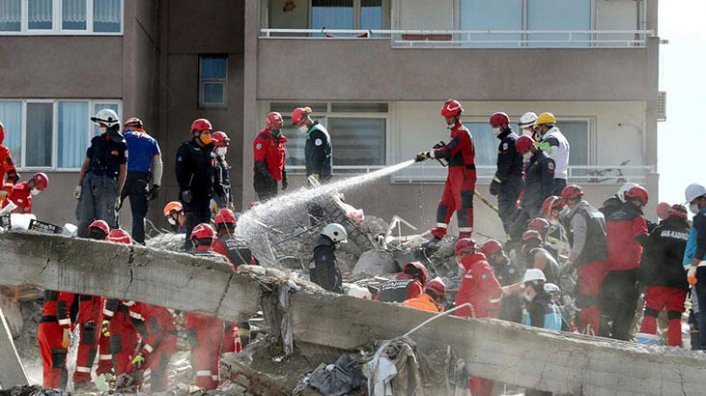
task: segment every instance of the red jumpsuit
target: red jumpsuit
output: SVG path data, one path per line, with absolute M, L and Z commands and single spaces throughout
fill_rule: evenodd
M 145 360 L 143 368 L 151 370 L 150 381 L 150 392 L 165 392 L 168 387 L 168 375 L 167 368 L 172 355 L 176 352 L 177 332 L 172 315 L 166 308 L 137 302 L 129 307 L 130 314 L 140 333 L 144 344 L 140 352 Z
M 493 270 L 482 253 L 476 253 L 462 257 L 461 264 L 465 271 L 464 277 L 456 297 L 455 307 L 467 303 L 471 303 L 473 308 L 466 307 L 458 310 L 455 315 L 464 317 L 485 318 L 497 318 L 500 310 L 500 302 L 502 298 L 502 289 L 494 274 Z M 469 381 L 472 395 L 488 396 L 492 395 L 494 383 L 488 379 L 470 376 Z
M 110 353 L 113 357 L 110 363 L 100 358 L 97 373 L 101 374 L 115 368 L 115 375 L 119 375 L 131 372 L 132 368 L 132 358 L 140 338 L 131 318 L 129 310 L 129 306 L 135 303 L 114 299 L 107 299 L 103 310 L 104 320 L 109 320 L 110 322 L 108 329 L 110 333 L 109 341 Z
M 9 194 L 8 199 L 4 200 L 0 206 L 0 208 L 5 208 L 11 200 L 17 207 L 11 213 L 18 213 L 27 214 L 32 213 L 32 198 L 30 190 L 26 182 L 21 182 L 10 188 L 5 187 Z
M 447 145 L 433 150 L 432 157 L 436 159 L 446 159 L 448 163 L 448 175 L 442 196 L 439 202 L 436 219 L 436 227 L 432 231 L 433 236 L 440 239 L 446 235 L 447 227 L 452 215 L 456 211 L 460 238 L 467 238 L 471 236 L 473 229 L 473 199 L 477 177 L 476 173 L 474 149 L 471 132 L 459 122 L 451 130 L 451 140 Z
M 10 150 L 5 146 L 3 144 L 5 136 L 4 128 L 0 127 L 0 186 L 4 185 L 6 181 L 13 185 L 19 181 L 19 175 L 17 174 L 15 166 L 11 156 Z
M 103 309 L 104 299 L 99 296 L 79 295 L 79 311 L 77 321 L 80 333 L 80 342 L 77 350 L 76 363 L 76 368 L 73 376 L 73 380 L 75 384 L 83 382 L 87 382 L 91 381 L 91 373 L 92 367 L 99 350 L 108 356 L 107 360 L 112 367 L 112 362 L 109 348 L 108 339 L 102 336 L 101 329 L 101 325 L 103 318 Z M 103 372 L 99 372 L 98 375 L 103 374 Z
M 259 132 L 253 143 L 254 157 L 254 173 L 253 186 L 260 200 L 263 201 L 274 197 L 277 193 L 277 182 L 282 180 L 282 188 L 285 189 L 287 182 L 285 168 L 286 144 L 287 141 L 284 135 L 280 134 L 276 138 L 269 129 L 265 128 Z
M 230 241 L 235 242 L 235 239 L 224 235 L 215 240 L 212 246 L 212 251 L 220 254 L 228 258 L 234 266 L 234 270 L 237 270 L 237 267 L 242 264 L 254 264 L 254 258 L 250 255 L 243 255 L 234 247 L 227 245 Z M 225 329 L 223 341 L 223 353 L 235 352 L 237 353 L 242 351 L 242 344 L 240 340 L 239 324 L 234 322 L 227 321 L 225 324 Z M 240 258 L 240 262 L 233 262 L 233 256 Z M 248 262 L 244 261 L 251 260 Z
M 75 297 L 74 293 L 60 292 L 48 290 L 45 293 L 45 301 L 43 306 L 42 315 L 38 328 L 37 337 L 43 364 L 43 386 L 50 389 L 65 390 L 68 379 L 67 361 L 68 345 L 63 345 L 63 335 L 65 330 L 71 330 L 70 308 Z

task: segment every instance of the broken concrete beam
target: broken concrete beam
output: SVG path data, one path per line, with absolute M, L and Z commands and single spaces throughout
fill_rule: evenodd
M 443 317 L 423 327 L 411 336 L 421 351 L 445 351 L 449 345 L 458 357 L 463 358 L 473 374 L 494 380 L 552 392 L 589 395 L 622 394 L 665 395 L 701 394 L 706 387 L 706 359 L 699 354 L 674 349 L 641 347 L 635 344 L 540 330 L 494 320 L 470 320 L 452 317 Z M 274 271 L 247 266 L 235 273 L 226 265 L 187 255 L 101 242 L 27 233 L 1 233 L 0 238 L 0 280 L 11 285 L 33 285 L 53 289 L 142 301 L 168 307 L 216 315 L 225 319 L 237 320 L 240 312 L 250 313 L 257 309 L 263 290 L 275 290 L 285 278 Z M 402 335 L 433 315 L 426 312 L 323 292 L 305 283 L 303 290 L 293 294 L 289 305 L 295 342 L 345 350 L 351 350 L 375 340 L 391 339 Z
M 9 328 L 1 308 L 0 311 L 0 389 L 6 390 L 15 387 L 28 385 L 28 381 L 14 344 Z

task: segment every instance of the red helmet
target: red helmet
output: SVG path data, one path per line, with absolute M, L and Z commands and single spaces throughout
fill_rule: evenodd
M 443 105 L 441 111 L 441 116 L 446 117 L 459 117 L 463 113 L 463 109 L 460 103 L 456 100 L 452 99 L 448 99 Z
M 216 147 L 225 147 L 229 145 L 230 141 L 229 137 L 226 133 L 221 131 L 216 131 L 218 132 L 213 133 L 211 138 L 213 142 L 214 142 Z
M 648 201 L 648 191 L 643 187 L 638 185 L 632 187 L 625 192 L 624 196 L 626 199 L 636 199 L 640 201 L 643 205 L 647 205 Z
M 236 222 L 236 218 L 234 213 L 230 209 L 224 208 L 219 210 L 215 217 L 214 222 L 216 224 L 235 224 Z
M 32 179 L 34 182 L 35 186 L 38 190 L 42 191 L 46 189 L 48 185 L 48 176 L 44 173 L 40 172 L 33 175 Z
M 194 227 L 191 234 L 190 238 L 191 240 L 198 239 L 214 239 L 216 235 L 215 231 L 211 225 L 207 223 L 202 223 Z
M 541 244 L 542 240 L 542 237 L 538 231 L 534 230 L 526 230 L 522 235 L 522 240 L 525 241 L 534 240 L 538 240 Z
M 142 120 L 136 117 L 131 117 L 124 122 L 123 127 L 123 128 L 127 129 L 130 128 L 134 128 L 140 130 L 142 130 L 144 127 Z
M 298 107 L 293 110 L 291 116 L 291 120 L 293 125 L 297 127 L 303 125 L 306 120 L 307 116 L 312 113 L 312 109 L 309 107 Z
M 563 206 L 563 202 L 560 196 L 553 195 L 546 198 L 542 206 L 543 210 L 543 214 L 545 218 L 549 218 L 551 215 L 551 211 L 555 209 L 559 209 L 560 210 Z
M 498 253 L 502 251 L 502 246 L 500 242 L 496 240 L 492 239 L 486 242 L 481 248 L 481 252 L 485 255 L 487 256 Z
M 130 236 L 125 230 L 121 229 L 117 229 L 110 231 L 106 239 L 106 240 L 114 243 L 127 244 L 132 244 L 133 242 Z
M 539 232 L 540 235 L 545 235 L 549 229 L 551 225 L 550 224 L 546 219 L 538 217 L 531 220 L 528 224 L 528 228 L 529 230 L 533 230 Z
M 192 134 L 193 132 L 212 131 L 213 129 L 211 123 L 206 119 L 202 118 L 196 120 L 192 123 L 191 128 Z
M 94 220 L 88 227 L 89 232 L 92 230 L 99 230 L 101 231 L 105 234 L 104 238 L 110 234 L 110 231 L 109 226 L 106 221 L 102 220 Z
M 498 127 L 502 125 L 506 125 L 510 124 L 510 120 L 507 114 L 503 112 L 497 112 L 493 114 L 492 114 L 489 121 L 491 127 Z
M 437 277 L 432 280 L 426 285 L 426 289 L 429 290 L 433 291 L 440 299 L 445 299 L 446 287 L 442 279 Z
M 522 154 L 526 153 L 530 151 L 534 144 L 534 142 L 531 137 L 524 135 L 522 135 L 516 140 L 515 145 L 517 151 L 521 154 Z
M 267 114 L 266 123 L 266 127 L 269 129 L 278 129 L 282 128 L 283 124 L 284 124 L 283 119 L 280 113 L 276 112 L 271 112 Z
M 428 279 L 428 270 L 421 262 L 415 261 L 414 262 L 410 262 L 406 264 L 403 268 L 403 272 L 410 275 L 414 276 L 418 276 L 421 283 L 425 285 Z
M 581 187 L 577 185 L 573 184 L 565 187 L 562 191 L 561 196 L 564 204 L 566 204 L 567 200 L 572 199 L 580 199 L 583 197 L 584 193 Z
M 476 252 L 476 244 L 474 240 L 470 238 L 461 238 L 455 245 L 455 255 L 464 255 L 471 254 Z
M 668 215 L 680 218 L 686 220 L 688 215 L 686 207 L 683 205 L 678 204 L 674 204 L 669 208 Z

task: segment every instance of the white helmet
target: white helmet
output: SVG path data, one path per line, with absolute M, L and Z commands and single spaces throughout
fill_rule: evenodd
M 346 242 L 347 240 L 347 232 L 343 226 L 337 223 L 333 223 L 325 226 L 321 231 L 321 235 L 327 236 L 333 243 Z
M 687 204 L 691 203 L 694 199 L 698 198 L 706 194 L 706 189 L 703 185 L 694 183 L 688 186 L 685 191 L 685 198 Z
M 95 116 L 91 117 L 90 120 L 97 123 L 101 123 L 105 124 L 109 127 L 113 126 L 120 123 L 118 116 L 114 110 L 110 109 L 102 109 L 97 112 Z
M 562 294 L 560 289 L 556 284 L 552 283 L 545 283 L 544 286 L 544 291 L 552 295 L 558 295 Z
M 542 270 L 538 269 L 527 269 L 524 275 L 522 282 L 525 283 L 527 282 L 539 280 L 546 281 L 546 278 Z
M 537 114 L 533 112 L 527 112 L 521 116 L 518 125 L 521 128 L 523 128 L 531 126 L 535 123 L 538 118 Z
M 625 197 L 625 193 L 629 190 L 634 187 L 639 186 L 639 184 L 635 183 L 627 182 L 622 185 L 616 193 L 616 195 L 621 202 L 625 203 L 626 201 Z

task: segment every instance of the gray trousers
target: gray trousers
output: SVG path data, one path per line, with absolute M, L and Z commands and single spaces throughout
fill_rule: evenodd
M 87 228 L 94 220 L 103 220 L 107 222 L 111 228 L 117 228 L 117 218 L 114 207 L 116 198 L 117 186 L 117 179 L 106 176 L 98 176 L 88 172 L 85 177 L 82 186 L 82 193 L 76 209 L 76 216 L 78 223 L 78 237 L 87 237 Z

